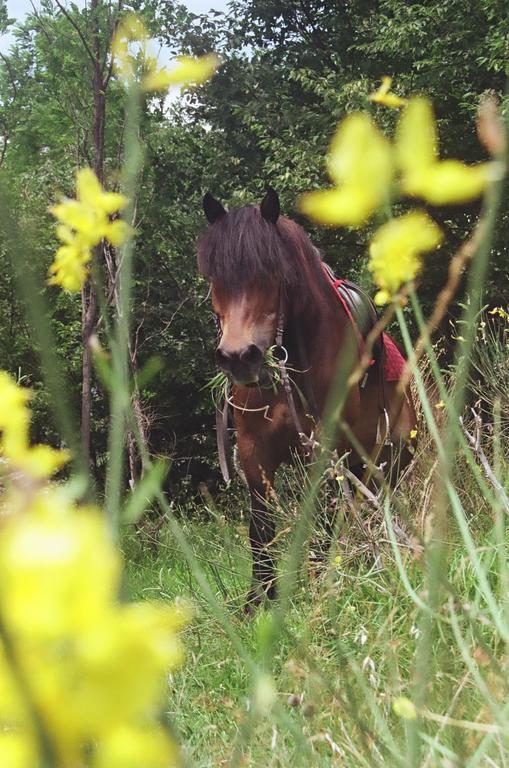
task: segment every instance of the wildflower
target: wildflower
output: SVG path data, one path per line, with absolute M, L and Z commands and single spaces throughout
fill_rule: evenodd
M 260 714 L 267 714 L 269 713 L 276 698 L 276 690 L 272 676 L 267 673 L 262 672 L 257 677 L 255 683 L 253 697 L 253 709 Z
M 70 457 L 68 452 L 54 449 L 45 445 L 29 446 L 29 435 L 30 412 L 27 406 L 30 396 L 29 391 L 16 385 L 9 375 L 4 371 L 0 371 L 0 430 L 1 434 L 0 445 L 0 453 L 8 462 L 10 466 L 34 479 L 43 479 L 51 476 L 67 462 Z
M 492 315 L 496 315 L 502 318 L 503 319 L 507 319 L 509 316 L 507 312 L 501 307 L 496 307 L 491 310 L 488 311 L 488 314 Z
M 401 696 L 394 699 L 393 704 L 393 710 L 397 716 L 407 720 L 415 720 L 417 717 L 417 711 L 415 706 L 411 700 L 407 697 Z
M 373 275 L 374 282 L 381 288 L 374 298 L 377 305 L 386 303 L 395 295 L 402 285 L 414 279 L 421 268 L 421 254 L 432 250 L 438 246 L 442 239 L 442 233 L 435 223 L 422 211 L 413 211 L 382 225 L 375 234 L 370 246 L 370 259 L 367 267 Z
M 0 430 L 2 434 L 1 448 L 3 454 L 17 454 L 26 447 L 30 416 L 30 412 L 27 404 L 30 398 L 30 394 L 28 390 L 17 386 L 7 372 L 0 370 Z
M 387 199 L 392 178 L 392 153 L 390 145 L 366 114 L 355 113 L 344 120 L 340 125 L 331 143 L 327 161 L 329 175 L 336 185 L 333 189 L 308 192 L 300 198 L 300 207 L 303 212 L 316 222 L 330 226 L 347 226 L 360 227 Z
M 182 662 L 182 651 L 176 634 L 185 621 L 185 611 L 154 603 L 122 605 L 116 603 L 120 574 L 120 561 L 102 516 L 92 510 L 78 510 L 70 506 L 61 492 L 51 489 L 41 495 L 19 515 L 7 519 L 0 536 L 0 576 L 4 588 L 0 596 L 0 612 L 16 645 L 17 661 L 29 681 L 31 695 L 63 763 L 76 764 L 84 746 L 92 741 L 98 744 L 98 765 L 113 750 L 119 733 L 129 731 L 133 744 L 151 746 L 143 765 L 150 766 L 165 765 L 172 753 L 171 745 L 153 720 L 154 714 L 163 703 L 165 692 L 165 673 Z M 16 702 L 2 696 L 0 703 L 0 720 L 28 738 L 30 723 L 28 716 L 14 718 Z
M 369 96 L 369 101 L 393 108 L 399 108 L 404 106 L 408 103 L 407 100 L 395 94 L 390 92 L 392 82 L 392 78 L 388 76 L 384 76 L 382 79 L 382 83 L 377 91 Z
M 124 81 L 128 83 L 134 79 L 135 67 L 135 58 L 129 51 L 129 44 L 133 42 L 140 43 L 143 52 L 145 52 L 147 43 L 148 34 L 146 28 L 141 19 L 136 13 L 128 13 L 122 20 L 118 26 L 112 40 L 111 51 L 117 73 Z
M 111 50 L 117 72 L 122 79 L 129 84 L 134 81 L 137 57 L 144 72 L 141 81 L 141 88 L 145 91 L 165 91 L 172 85 L 181 85 L 182 88 L 203 83 L 210 78 L 219 65 L 219 58 L 214 54 L 208 54 L 198 57 L 180 56 L 175 59 L 174 65 L 171 69 L 164 67 L 158 69 L 156 57 L 150 55 L 148 49 L 149 35 L 141 19 L 135 14 L 131 13 L 124 17 L 116 32 L 112 41 Z M 139 54 L 136 58 L 128 47 L 133 43 L 139 44 Z
M 416 439 L 416 438 L 418 434 L 418 430 L 416 429 L 412 429 L 410 432 L 410 439 Z
M 435 120 L 431 103 L 426 98 L 418 97 L 410 100 L 399 122 L 396 139 L 396 160 L 402 175 L 401 185 L 404 192 L 412 196 L 420 197 L 435 205 L 443 205 L 468 201 L 476 198 L 484 191 L 490 179 L 491 164 L 487 163 L 469 166 L 457 160 L 439 161 L 438 156 L 438 143 Z
M 65 199 L 50 210 L 60 223 L 57 227 L 57 237 L 64 243 L 57 251 L 55 258 L 49 270 L 50 276 L 49 283 L 60 285 L 65 289 L 71 291 L 79 291 L 88 277 L 88 265 L 91 259 L 92 249 L 104 239 L 109 241 L 115 247 L 122 245 L 129 236 L 132 231 L 128 224 L 121 220 L 111 221 L 110 216 L 119 212 L 127 203 L 127 198 L 117 192 L 105 192 L 92 169 L 86 168 L 77 172 L 77 200 Z
M 218 67 L 219 61 L 218 57 L 213 54 L 208 54 L 197 58 L 186 56 L 177 57 L 175 61 L 175 66 L 171 69 L 164 67 L 160 69 L 154 69 L 147 74 L 142 82 L 143 89 L 147 91 L 165 91 L 172 85 L 181 85 L 183 89 L 188 86 L 197 85 L 202 83 L 209 79 Z
M 166 674 L 182 662 L 183 654 L 178 634 L 189 616 L 185 608 L 153 602 L 122 604 L 117 599 L 121 575 L 121 562 L 103 515 L 96 509 L 75 507 L 65 486 L 47 485 L 35 487 L 17 481 L 16 494 L 3 494 L 3 511 L 15 498 L 17 508 L 2 520 L 0 531 L 0 612 L 3 633 L 11 640 L 17 670 L 13 673 L 11 661 L 0 642 L 0 766 L 32 766 L 40 763 L 32 714 L 34 710 L 59 765 L 82 765 L 84 753 L 91 768 L 169 768 L 177 762 L 176 748 L 159 721 L 166 697 Z M 31 462 L 46 464 L 45 446 L 28 447 L 28 393 L 14 384 L 7 374 L 0 372 L 0 425 L 3 435 L 20 424 Z M 26 682 L 22 690 L 18 686 L 18 678 Z
M 128 726 L 120 726 L 105 736 L 98 746 L 94 762 L 94 768 L 140 768 L 145 765 L 149 768 L 168 768 L 178 762 L 175 746 L 163 728 L 158 726 L 150 728 L 142 727 L 136 728 Z
M 440 410 L 444 409 L 445 408 L 445 404 L 443 400 L 440 400 L 439 402 L 435 404 L 435 409 Z
M 339 567 L 342 563 L 342 559 L 341 555 L 337 555 L 334 559 L 334 561 L 335 565 Z

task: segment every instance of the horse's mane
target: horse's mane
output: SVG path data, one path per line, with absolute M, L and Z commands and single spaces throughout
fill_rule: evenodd
M 325 280 L 321 264 L 320 254 L 302 228 L 295 222 L 285 217 L 279 217 L 275 225 L 262 217 L 259 207 L 247 206 L 232 210 L 220 218 L 205 231 L 198 244 L 198 266 L 201 273 L 216 284 L 219 289 L 231 298 L 255 290 L 263 289 L 267 282 L 277 281 L 291 300 L 294 311 L 298 314 L 304 307 L 311 309 L 323 302 Z

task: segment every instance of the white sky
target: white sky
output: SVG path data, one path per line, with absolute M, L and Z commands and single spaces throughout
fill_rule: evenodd
M 190 11 L 198 14 L 205 13 L 212 9 L 219 11 L 225 11 L 228 0 L 179 0 L 189 7 Z M 37 8 L 40 4 L 38 0 L 7 0 L 8 13 L 11 18 L 22 19 L 28 11 L 32 10 L 33 6 Z M 0 35 L 0 51 L 6 53 L 13 40 L 12 34 Z M 84 5 L 86 0 L 74 0 L 78 6 Z

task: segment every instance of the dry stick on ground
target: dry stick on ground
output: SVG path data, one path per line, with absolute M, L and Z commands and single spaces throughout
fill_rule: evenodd
M 465 426 L 462 416 L 459 419 L 463 432 L 475 454 L 479 457 L 480 462 L 487 478 L 495 490 L 501 503 L 508 515 L 509 513 L 509 499 L 502 485 L 496 476 L 487 458 L 481 445 L 481 440 L 482 420 L 480 414 L 472 408 L 470 408 L 474 420 L 475 428 L 475 434 L 469 432 Z

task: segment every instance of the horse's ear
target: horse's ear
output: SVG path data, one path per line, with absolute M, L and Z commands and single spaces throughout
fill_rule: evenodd
M 280 214 L 280 205 L 277 193 L 273 188 L 269 188 L 260 205 L 261 216 L 268 221 L 274 224 L 277 222 Z
M 209 223 L 212 224 L 216 222 L 220 218 L 226 214 L 226 210 L 219 201 L 217 201 L 208 191 L 203 198 L 203 207 L 205 215 Z

